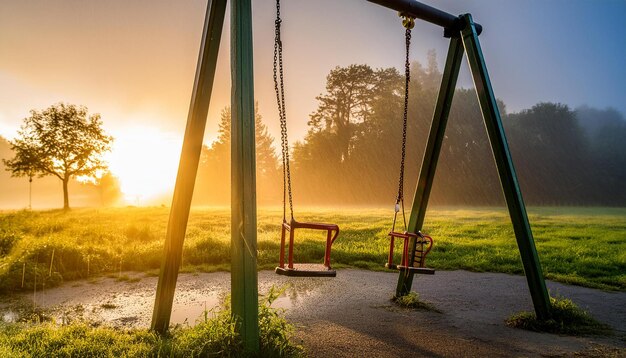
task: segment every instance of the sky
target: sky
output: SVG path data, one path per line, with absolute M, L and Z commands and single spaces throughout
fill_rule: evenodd
M 0 135 L 11 139 L 31 109 L 42 109 L 60 101 L 81 104 L 102 115 L 105 129 L 117 139 L 110 157 L 112 171 L 120 176 L 128 194 L 149 195 L 140 191 L 145 182 L 159 180 L 163 187 L 173 184 L 187 115 L 207 0 L 106 0 L 0 0 Z M 584 104 L 601 108 L 613 107 L 626 114 L 626 25 L 626 0 L 430 0 L 423 2 L 454 14 L 469 13 L 485 28 L 480 39 L 496 95 L 506 103 L 508 111 L 518 111 L 542 101 L 562 102 L 574 108 Z M 404 31 L 396 12 L 362 0 L 283 0 L 282 8 L 288 121 L 291 142 L 304 138 L 308 116 L 316 107 L 315 97 L 324 91 L 325 77 L 332 68 L 357 63 L 375 67 L 403 67 Z M 255 97 L 270 132 L 277 139 L 280 132 L 273 89 L 272 67 L 274 0 L 254 0 L 253 7 Z M 207 144 L 215 138 L 220 111 L 230 103 L 229 24 L 227 13 L 205 138 Z M 442 68 L 447 46 L 441 28 L 419 21 L 413 32 L 411 59 L 424 62 L 428 49 L 436 49 Z M 458 86 L 467 87 L 473 85 L 465 63 Z

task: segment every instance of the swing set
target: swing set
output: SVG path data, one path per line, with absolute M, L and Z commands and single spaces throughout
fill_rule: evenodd
M 414 274 L 433 274 L 434 270 L 425 267 L 425 260 L 434 240 L 421 232 L 462 59 L 466 54 L 511 220 L 535 311 L 539 320 L 550 317 L 550 302 L 521 193 L 478 37 L 482 31 L 482 26 L 474 22 L 470 13 L 456 16 L 413 0 L 367 0 L 400 13 L 406 30 L 405 87 L 402 145 L 399 186 L 390 238 L 390 247 L 386 268 L 399 270 L 396 296 L 402 296 L 410 292 Z M 231 30 L 231 184 L 231 302 L 232 314 L 240 321 L 239 332 L 249 352 L 259 352 L 256 196 L 255 165 L 254 97 L 252 53 L 252 13 L 251 0 L 230 0 Z M 212 90 L 227 0 L 209 0 L 191 100 L 164 248 L 164 254 L 157 289 L 151 329 L 164 334 L 168 329 L 184 240 Z M 450 40 L 445 66 L 408 221 L 405 214 L 403 182 L 406 140 L 409 72 L 408 57 L 412 28 L 416 18 L 442 27 L 444 37 Z M 283 219 L 281 227 L 281 248 L 277 273 L 292 276 L 336 276 L 330 265 L 331 246 L 339 234 L 338 225 L 300 222 L 294 220 L 284 95 L 282 49 L 280 37 L 280 4 L 277 0 L 276 34 L 274 46 L 274 81 L 280 118 L 283 168 Z M 293 263 L 295 232 L 301 228 L 326 232 L 326 245 L 323 263 L 312 269 Z M 402 240 L 403 246 L 400 265 L 393 263 L 395 239 Z M 397 230 L 395 225 L 401 211 L 403 229 Z M 285 261 L 286 232 L 289 232 L 289 247 Z M 287 220 L 286 207 L 288 199 L 291 219 Z
M 297 222 L 294 218 L 292 185 L 291 181 L 290 162 L 285 103 L 283 47 L 281 37 L 280 0 L 276 0 L 275 34 L 273 66 L 273 78 L 281 130 L 281 144 L 283 176 L 283 221 L 281 227 L 281 237 L 279 265 L 275 270 L 277 274 L 289 276 L 310 277 L 336 277 L 336 271 L 331 268 L 330 261 L 331 248 L 339 233 L 339 227 L 334 224 Z M 385 268 L 422 274 L 434 274 L 435 270 L 425 267 L 426 256 L 431 250 L 433 243 L 433 238 L 420 232 L 414 233 L 408 232 L 404 204 L 404 178 L 407 132 L 410 71 L 410 63 L 409 58 L 411 38 L 411 31 L 415 23 L 415 19 L 407 15 L 402 15 L 402 24 L 405 28 L 405 82 L 400 169 L 398 191 L 395 206 L 392 228 L 388 235 L 390 239 L 388 261 Z M 326 232 L 326 241 L 323 265 L 315 264 L 294 264 L 294 255 L 295 233 L 296 229 L 310 229 Z M 393 264 L 395 238 L 403 239 L 403 247 L 401 265 Z M 401 210 L 405 230 L 401 231 L 395 231 L 398 214 Z M 413 262 L 409 265 L 409 240 L 415 241 Z M 288 258 L 288 264 L 285 268 L 286 233 L 289 232 Z M 290 222 L 286 218 L 287 199 L 289 204 L 290 214 Z

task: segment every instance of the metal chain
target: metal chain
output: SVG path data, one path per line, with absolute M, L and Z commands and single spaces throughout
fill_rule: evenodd
M 283 220 L 286 221 L 286 209 L 287 193 L 288 197 L 291 219 L 294 217 L 290 169 L 289 147 L 288 142 L 286 116 L 284 88 L 284 77 L 281 32 L 281 26 L 282 20 L 280 17 L 280 0 L 276 0 L 275 38 L 273 64 L 273 77 L 279 115 L 281 131 L 281 145 L 283 173 Z
M 409 57 L 411 38 L 411 30 L 414 25 L 414 19 L 406 16 L 403 19 L 402 23 L 405 28 L 405 87 L 404 98 L 403 121 L 401 156 L 400 171 L 394 218 L 392 232 L 395 228 L 395 225 L 398 211 L 402 211 L 405 232 L 407 230 L 407 226 L 404 205 L 404 177 L 405 167 L 406 145 L 408 114 L 409 87 L 410 79 L 410 64 Z

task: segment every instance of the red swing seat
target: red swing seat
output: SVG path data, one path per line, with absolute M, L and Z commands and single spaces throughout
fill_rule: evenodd
M 432 248 L 433 244 L 433 239 L 429 236 L 421 233 L 401 232 L 391 231 L 388 235 L 390 238 L 390 245 L 388 261 L 385 265 L 386 268 L 395 269 L 402 271 L 407 271 L 418 274 L 434 274 L 436 270 L 425 267 L 426 256 Z M 396 238 L 403 239 L 403 251 L 400 265 L 393 264 L 393 255 L 395 240 Z M 410 238 L 415 238 L 416 242 L 414 260 L 412 264 L 409 264 L 409 246 Z
M 336 277 L 336 271 L 331 268 L 330 260 L 331 248 L 339 233 L 339 227 L 334 224 L 308 223 L 298 222 L 292 219 L 290 223 L 283 221 L 282 226 L 279 266 L 274 270 L 278 274 L 288 276 L 311 277 Z M 315 230 L 326 231 L 326 240 L 324 260 L 323 264 L 294 264 L 294 247 L 295 231 L 298 229 L 311 229 Z M 289 230 L 289 247 L 287 261 L 287 267 L 285 267 L 285 256 L 286 234 Z

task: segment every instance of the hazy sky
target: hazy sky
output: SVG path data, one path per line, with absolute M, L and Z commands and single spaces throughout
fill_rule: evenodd
M 0 0 L 0 134 L 11 138 L 30 109 L 40 109 L 61 101 L 87 105 L 91 111 L 101 113 L 106 127 L 118 140 L 117 156 L 127 156 L 133 139 L 151 136 L 146 145 L 169 142 L 171 148 L 179 148 L 186 119 L 207 0 Z M 585 104 L 602 108 L 611 106 L 626 113 L 626 0 L 430 0 L 425 2 L 455 14 L 470 12 L 484 27 L 481 42 L 496 94 L 512 112 L 529 107 L 540 101 L 558 101 L 574 107 Z M 395 12 L 362 0 L 283 0 L 284 37 L 287 94 L 290 137 L 300 139 L 305 134 L 307 117 L 316 107 L 315 96 L 324 91 L 325 77 L 333 67 L 365 62 L 375 68 L 403 65 L 404 31 Z M 279 136 L 272 81 L 272 60 L 274 0 L 254 0 L 255 87 L 261 113 L 275 138 Z M 214 138 L 219 111 L 230 102 L 228 13 L 206 135 L 207 142 Z M 442 66 L 448 43 L 437 26 L 418 22 L 413 35 L 412 59 L 424 61 L 429 48 L 437 49 Z M 175 172 L 177 150 L 169 150 L 168 170 Z M 465 63 L 460 86 L 471 86 Z

